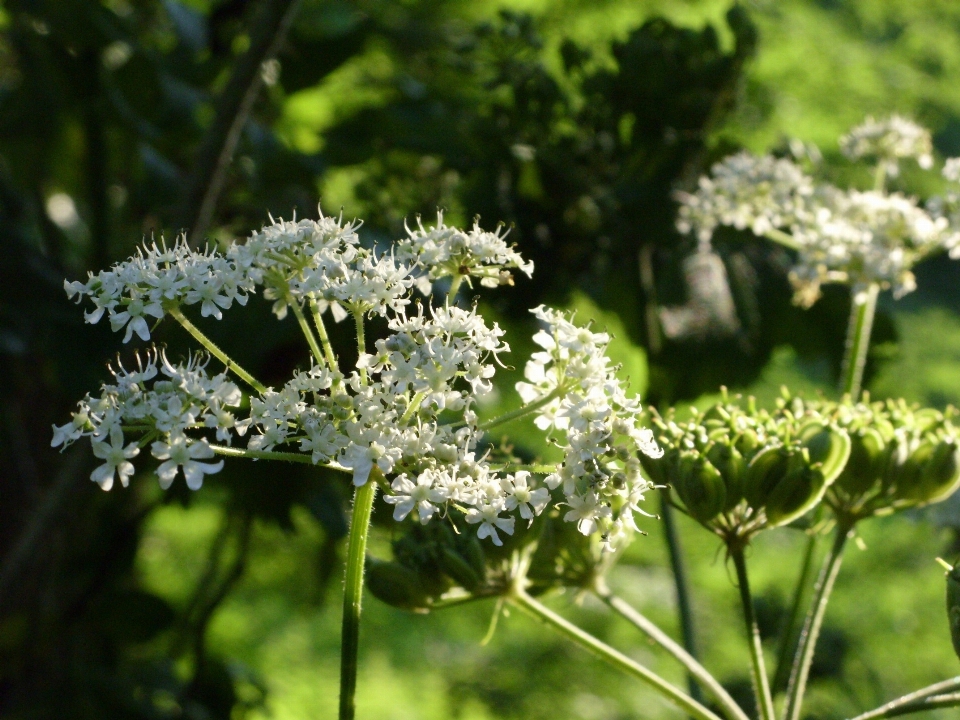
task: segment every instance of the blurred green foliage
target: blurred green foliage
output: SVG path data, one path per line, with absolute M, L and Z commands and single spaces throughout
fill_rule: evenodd
M 339 574 L 345 488 L 320 474 L 274 466 L 233 464 L 198 494 L 160 493 L 150 477 L 137 477 L 131 490 L 102 494 L 86 480 L 92 465 L 83 447 L 61 456 L 49 450 L 49 426 L 66 421 L 71 405 L 104 377 L 104 361 L 123 348 L 103 326 L 88 327 L 63 295 L 60 283 L 128 255 L 142 236 L 198 227 L 190 192 L 212 168 L 201 151 L 227 144 L 217 120 L 247 59 L 255 61 L 244 88 L 263 82 L 240 133 L 204 235 L 221 242 L 260 226 L 267 214 L 313 213 L 316 203 L 365 219 L 367 236 L 382 244 L 402 231 L 404 221 L 444 206 L 451 222 L 512 223 L 511 237 L 538 264 L 534 279 L 481 303 L 508 328 L 514 352 L 489 415 L 516 405 L 512 386 L 531 347 L 525 309 L 542 301 L 569 305 L 616 335 L 611 353 L 634 389 L 654 403 L 703 402 L 724 382 L 772 401 L 780 387 L 831 393 L 839 365 L 849 299 L 837 288 L 808 312 L 790 306 L 782 253 L 745 234 L 727 233 L 716 242 L 737 317 L 673 338 L 658 333 L 657 309 L 690 301 L 683 263 L 693 245 L 673 232 L 673 188 L 691 184 L 711 161 L 738 147 L 784 149 L 790 136 L 822 145 L 829 175 L 851 175 L 836 152 L 835 137 L 866 115 L 902 111 L 931 126 L 941 155 L 960 152 L 960 6 L 946 0 L 756 0 L 731 7 L 729 1 L 433 0 L 302 0 L 275 61 L 250 53 L 277 34 L 275 21 L 290 4 L 277 0 L 6 0 L 0 12 L 0 465 L 0 712 L 10 718 L 211 718 L 331 716 L 336 700 Z M 361 717 L 406 718 L 676 717 L 676 711 L 521 617 L 505 618 L 489 646 L 479 647 L 493 609 L 488 603 L 421 616 L 403 613 L 369 599 L 365 611 L 359 703 Z M 809 708 L 816 717 L 839 718 L 954 672 L 935 554 L 956 553 L 960 508 L 949 504 L 930 514 L 872 522 L 863 529 L 867 552 L 852 549 L 838 587 Z M 897 305 L 886 298 L 876 325 L 869 386 L 875 396 L 901 396 L 936 406 L 960 402 L 960 278 L 952 264 L 937 258 L 918 270 L 920 291 Z M 706 664 L 735 689 L 748 681 L 735 592 L 715 540 L 691 523 L 681 522 Z M 308 359 L 291 320 L 275 323 L 266 304 L 253 301 L 242 317 L 202 328 L 269 383 Z M 650 519 L 612 577 L 621 593 L 669 629 L 676 620 L 659 523 Z M 763 536 L 750 559 L 771 648 L 803 536 L 788 530 Z M 681 674 L 597 605 L 563 596 L 552 603 L 677 683 Z M 548 454 L 519 426 L 510 429 L 519 453 Z M 188 346 L 176 331 L 161 327 L 159 340 L 178 353 Z M 375 555 L 389 556 L 390 531 L 384 521 L 374 543 Z M 909 192 L 931 193 L 907 173 L 897 182 Z

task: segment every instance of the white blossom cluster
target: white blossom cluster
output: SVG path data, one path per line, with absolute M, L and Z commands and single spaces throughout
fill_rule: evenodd
M 896 298 L 915 290 L 916 284 L 911 268 L 924 256 L 945 246 L 949 233 L 949 222 L 944 218 L 936 218 L 918 205 L 915 199 L 901 194 L 872 191 L 862 192 L 853 190 L 848 192 L 834 191 L 831 204 L 825 202 L 816 215 L 816 221 L 795 229 L 793 235 L 801 243 L 796 265 L 791 269 L 791 280 L 797 289 L 800 302 L 808 306 L 819 297 L 821 284 L 835 282 L 852 285 L 855 299 L 873 282 L 884 288 L 892 288 Z
M 954 257 L 960 256 L 960 194 L 954 193 L 933 200 L 924 208 L 913 197 L 882 191 L 884 177 L 897 175 L 899 159 L 914 158 L 924 169 L 932 166 L 930 132 L 896 115 L 880 122 L 869 119 L 841 139 L 842 151 L 853 160 L 868 157 L 876 159 L 878 188 L 870 191 L 844 190 L 815 180 L 790 160 L 770 156 L 758 157 L 742 151 L 713 166 L 710 177 L 701 177 L 696 193 L 676 193 L 681 203 L 676 227 L 683 233 L 695 232 L 699 242 L 708 244 L 716 228 L 722 225 L 751 230 L 797 250 L 797 260 L 790 274 L 800 304 L 809 305 L 819 299 L 821 284 L 837 282 L 851 284 L 856 300 L 864 297 L 863 290 L 875 283 L 900 297 L 916 288 L 911 268 L 926 255 L 941 249 L 949 249 Z M 960 163 L 947 163 L 946 177 L 960 177 Z
M 426 279 L 431 282 L 446 276 L 470 278 L 479 278 L 481 286 L 490 287 L 512 283 L 511 269 L 517 269 L 530 277 L 533 271 L 533 263 L 525 261 L 512 246 L 508 246 L 499 226 L 495 232 L 483 231 L 476 222 L 471 230 L 465 231 L 444 225 L 442 212 L 438 212 L 437 222 L 434 227 L 425 228 L 418 217 L 416 229 L 407 228 L 408 237 L 401 240 L 396 244 L 396 254 L 400 260 L 427 268 Z
M 238 423 L 230 409 L 238 406 L 242 398 L 239 388 L 222 373 L 210 378 L 200 355 L 176 366 L 161 352 L 149 351 L 142 357 L 137 355 L 137 369 L 128 370 L 118 363 L 117 369 L 110 368 L 116 383 L 103 385 L 100 397 L 85 396 L 70 423 L 55 428 L 51 446 L 68 446 L 81 437 L 90 437 L 94 455 L 105 462 L 90 475 L 105 490 L 111 489 L 117 476 L 125 488 L 134 471 L 131 461 L 151 438 L 160 437 L 151 446 L 152 456 L 163 461 L 156 470 L 161 486 L 168 489 L 181 468 L 189 489 L 201 488 L 204 475 L 222 470 L 223 462 L 210 463 L 201 461 L 213 457 L 214 453 L 207 439 L 189 437 L 186 431 L 202 428 L 215 429 L 217 440 L 229 442 L 233 431 L 242 435 L 248 423 Z M 145 441 L 125 443 L 124 430 L 142 433 Z
M 54 429 L 53 446 L 66 446 L 84 435 L 91 438 L 94 454 L 104 462 L 91 477 L 107 490 L 118 476 L 125 487 L 134 471 L 132 461 L 147 444 L 160 464 L 157 473 L 165 489 L 181 470 L 191 490 L 201 487 L 204 475 L 220 471 L 223 462 L 205 462 L 217 454 L 281 459 L 295 453 L 305 460 L 351 473 L 355 486 L 380 481 L 398 522 L 411 516 L 424 523 L 455 510 L 476 526 L 479 537 L 501 544 L 500 532 L 512 534 L 516 516 L 530 521 L 551 503 L 551 491 L 562 484 L 570 519 L 586 534 L 599 530 L 611 541 L 624 537 L 648 485 L 640 476 L 636 452 L 659 453 L 650 433 L 638 424 L 640 403 L 624 394 L 604 353 L 608 337 L 575 326 L 559 312 L 540 308 L 535 313 L 550 328 L 535 337 L 546 352 L 536 354 L 526 370 L 530 383 L 518 387 L 524 400 L 539 412 L 538 425 L 565 432 L 566 458 L 558 473 L 541 478 L 523 469 L 493 464 L 489 454 L 477 453 L 485 432 L 474 409 L 474 400 L 490 392 L 499 354 L 510 351 L 497 324 L 489 326 L 475 309 L 411 302 L 418 276 L 432 280 L 452 274 L 500 282 L 509 269 L 532 270 L 498 233 L 486 233 L 476 226 L 467 234 L 438 222 L 436 228 L 413 231 L 388 254 L 377 254 L 360 246 L 355 224 L 321 216 L 320 221 L 272 222 L 242 244 L 197 253 L 180 240 L 171 248 L 150 244 L 130 259 L 79 283 L 66 283 L 67 295 L 92 302 L 89 323 L 109 314 L 113 329 L 148 339 L 147 317 L 157 320 L 170 313 L 185 323 L 178 307 L 201 304 L 200 315 L 216 317 L 260 288 L 281 318 L 292 308 L 310 333 L 301 309 L 309 305 L 319 329 L 324 308 L 355 314 L 360 329 L 366 316 L 377 314 L 386 318 L 387 333 L 368 350 L 358 329 L 359 350 L 355 368 L 341 369 L 331 347 L 316 348 L 312 367 L 298 371 L 279 389 L 261 387 L 238 370 L 238 374 L 259 389 L 247 398 L 225 373 L 208 376 L 204 354 L 175 365 L 162 353 L 150 350 L 131 372 L 119 366 L 98 397 L 86 396 L 70 423 Z
M 712 166 L 710 177 L 704 176 L 699 179 L 697 191 L 692 194 L 679 191 L 676 196 L 681 203 L 677 225 L 678 230 L 684 234 L 695 231 L 700 242 L 708 242 L 718 226 L 732 226 L 738 229 L 749 229 L 760 236 L 774 229 L 790 228 L 808 220 L 812 212 L 810 205 L 814 190 L 814 180 L 792 161 L 767 155 L 759 157 L 744 151 L 726 158 Z
M 840 147 L 844 155 L 853 160 L 875 157 L 879 165 L 887 175 L 894 177 L 899 174 L 899 160 L 905 158 L 915 159 L 922 169 L 929 169 L 933 166 L 931 134 L 927 129 L 899 115 L 894 115 L 880 121 L 870 117 L 840 138 Z
M 563 313 L 542 306 L 531 311 L 546 326 L 532 338 L 543 350 L 532 355 L 525 368 L 526 382 L 517 383 L 517 390 L 525 402 L 535 402 L 539 399 L 551 398 L 539 409 L 535 424 L 542 429 L 562 434 L 558 443 L 566 454 L 559 470 L 544 479 L 551 489 L 561 486 L 569 509 L 564 520 L 578 523 L 581 533 L 590 534 L 598 530 L 609 544 L 616 545 L 635 529 L 634 512 L 643 513 L 638 504 L 652 486 L 640 473 L 639 452 L 655 458 L 663 455 L 650 430 L 640 425 L 640 401 L 627 396 L 606 354 L 609 336 L 576 326 Z
M 953 184 L 943 195 L 931 197 L 927 204 L 927 209 L 933 218 L 946 220 L 951 230 L 944 242 L 950 253 L 951 257 L 955 259 L 960 258 L 960 187 L 956 187 L 960 182 L 960 158 L 949 158 L 945 162 L 942 172 L 943 177 Z

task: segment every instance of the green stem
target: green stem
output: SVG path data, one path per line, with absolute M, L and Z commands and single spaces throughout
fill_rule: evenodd
M 507 598 L 510 603 L 542 622 L 590 652 L 623 672 L 634 676 L 650 685 L 690 716 L 699 720 L 721 720 L 720 717 L 679 689 L 645 667 L 596 638 L 552 611 L 528 595 L 523 591 L 515 588 Z
M 850 320 L 848 328 L 842 374 L 842 392 L 849 394 L 854 401 L 859 400 L 864 368 L 867 356 L 879 289 L 878 283 L 871 283 L 866 291 L 866 297 L 862 303 L 857 303 L 853 297 Z
M 419 408 L 423 400 L 426 396 L 426 392 L 419 392 L 412 398 L 410 404 L 400 419 L 398 424 L 402 426 L 406 424 L 406 423 Z
M 766 231 L 764 236 L 776 243 L 793 250 L 797 250 L 800 249 L 800 243 L 790 234 L 774 228 Z
M 292 297 L 288 297 L 288 304 L 292 308 L 313 355 L 316 362 L 321 366 L 326 365 L 324 356 L 310 327 L 297 299 Z
M 801 614 L 801 608 L 806 589 L 809 583 L 814 564 L 814 559 L 819 538 L 819 534 L 811 531 L 807 541 L 801 568 L 796 584 L 790 611 L 783 625 L 776 669 L 772 685 L 774 692 L 785 689 L 788 681 L 791 664 L 791 659 L 797 647 L 797 624 Z
M 875 170 L 874 177 L 874 190 L 878 192 L 883 192 L 885 187 L 886 179 L 886 166 L 883 161 L 879 161 Z
M 787 703 L 783 720 L 799 720 L 805 690 L 820 630 L 832 590 L 841 565 L 845 544 L 852 530 L 852 524 L 840 518 L 837 527 L 834 542 L 824 562 L 814 590 L 814 596 L 802 628 L 787 690 Z
M 753 682 L 759 717 L 763 720 L 774 720 L 775 714 L 772 697 L 764 660 L 759 629 L 756 621 L 749 583 L 743 547 L 739 545 L 730 546 L 730 553 L 735 565 L 747 632 L 752 666 Z
M 375 478 L 379 471 L 374 470 L 367 482 L 356 489 L 349 537 L 343 602 L 339 720 L 352 720 L 355 716 L 355 697 L 357 676 L 359 636 L 366 542 L 377 485 Z
M 451 284 L 446 297 L 446 301 L 448 305 L 454 303 L 457 294 L 465 276 L 457 274 L 452 277 Z
M 943 697 L 958 697 L 955 693 L 950 695 L 939 695 L 944 691 L 960 689 L 960 676 L 948 680 L 939 682 L 889 702 L 875 709 L 857 716 L 852 720 L 873 720 L 877 718 L 890 717 L 906 713 L 900 712 L 902 708 L 915 707 L 920 703 L 936 696 Z M 910 712 L 933 708 L 927 706 L 905 711 Z
M 686 652 L 695 659 L 698 655 L 695 629 L 688 582 L 683 555 L 672 506 L 665 490 L 661 495 L 661 516 L 663 520 L 664 536 L 667 546 L 675 589 L 682 641 Z M 692 675 L 688 678 L 691 695 L 701 701 L 700 689 Z
M 554 473 L 558 471 L 558 466 L 549 464 L 505 464 L 503 465 L 491 465 L 490 470 L 496 472 L 503 472 L 514 473 L 520 471 L 525 471 L 534 474 L 540 474 L 545 475 Z
M 648 636 L 668 652 L 684 666 L 691 676 L 695 677 L 701 684 L 709 690 L 724 709 L 726 716 L 732 720 L 749 720 L 748 716 L 711 673 L 704 668 L 696 659 L 655 624 L 622 599 L 612 593 L 601 581 L 594 590 L 595 594 L 613 610 Z
M 258 392 L 262 394 L 266 392 L 267 388 L 228 356 L 193 324 L 187 319 L 178 306 L 171 306 L 164 309 L 191 335 L 209 352 L 224 364 L 227 369 L 235 374 Z
M 354 311 L 353 315 L 355 322 L 357 339 L 358 355 L 362 355 L 366 353 L 365 333 L 363 313 Z M 360 368 L 360 375 L 363 385 L 367 385 L 368 381 L 368 376 L 366 368 Z
M 316 299 L 311 297 L 310 301 L 313 318 L 317 333 L 323 346 L 325 356 L 328 364 L 331 370 L 338 370 L 337 360 L 335 355 L 320 312 Z
M 944 708 L 960 706 L 960 693 L 949 694 L 932 696 L 907 704 L 897 706 L 879 714 L 867 714 L 859 716 L 859 718 L 887 718 Z
M 214 453 L 227 457 L 236 457 L 260 460 L 272 460 L 314 465 L 310 455 L 300 453 L 290 452 L 264 451 L 215 445 L 209 445 Z M 318 466 L 353 475 L 353 470 L 337 464 L 326 464 Z
M 539 399 L 528 404 L 499 416 L 479 425 L 480 430 L 487 430 L 523 417 L 545 406 L 563 394 L 566 390 L 564 387 L 560 386 L 547 395 Z

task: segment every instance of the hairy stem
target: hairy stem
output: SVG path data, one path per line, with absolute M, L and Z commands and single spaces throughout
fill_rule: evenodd
M 788 682 L 792 658 L 797 646 L 797 624 L 800 617 L 803 600 L 814 566 L 813 562 L 819 538 L 819 534 L 812 532 L 808 537 L 800 572 L 796 584 L 790 610 L 783 625 L 775 674 L 772 684 L 774 692 L 785 689 Z
M 735 545 L 730 548 L 730 554 L 735 565 L 746 628 L 751 658 L 753 684 L 756 698 L 758 713 L 761 720 L 774 720 L 775 714 L 769 682 L 766 671 L 760 635 L 755 615 L 748 577 L 743 546 Z
M 664 536 L 667 547 L 675 589 L 682 641 L 686 652 L 693 658 L 698 657 L 695 627 L 683 554 L 673 512 L 667 493 L 665 490 L 661 496 L 661 516 L 663 520 Z M 688 678 L 691 695 L 701 701 L 700 689 L 692 673 Z
M 956 693 L 940 695 L 946 691 L 960 689 L 960 676 L 948 680 L 939 682 L 891 701 L 875 709 L 857 716 L 852 720 L 871 720 L 915 712 L 922 710 L 931 709 L 937 706 L 923 705 L 924 701 L 947 697 L 960 698 Z
M 313 355 L 315 360 L 320 366 L 324 366 L 326 363 L 324 356 L 301 308 L 298 301 L 292 297 L 288 297 L 288 304 L 292 308 Z
M 353 315 L 355 322 L 357 339 L 358 357 L 366 353 L 365 331 L 363 313 L 354 311 Z M 367 368 L 360 368 L 360 373 L 361 381 L 365 386 L 368 382 Z
M 625 601 L 614 594 L 601 582 L 595 589 L 595 594 L 609 607 L 652 639 L 683 665 L 691 676 L 695 677 L 701 684 L 711 692 L 731 720 L 749 720 L 747 715 L 710 672 L 705 669 L 694 657 L 656 625 Z
M 261 394 L 266 392 L 267 388 L 228 356 L 211 340 L 189 321 L 177 306 L 172 306 L 165 309 L 169 314 L 212 355 L 222 362 L 228 370 L 232 372 L 254 389 Z
M 552 611 L 528 595 L 523 591 L 515 588 L 507 598 L 510 603 L 542 622 L 614 667 L 645 682 L 690 716 L 699 720 L 722 720 L 716 714 L 679 689 L 645 667 L 596 638 Z
M 337 360 L 324 324 L 317 300 L 311 297 L 310 301 L 313 318 L 317 333 L 323 346 L 324 354 L 331 370 L 338 370 Z
M 343 604 L 342 627 L 339 720 L 353 720 L 355 716 L 355 697 L 357 677 L 359 633 L 364 572 L 365 550 L 373 503 L 376 494 L 378 470 L 374 470 L 367 482 L 356 489 L 349 536 Z
M 820 630 L 832 590 L 841 565 L 846 541 L 852 531 L 852 524 L 841 519 L 838 523 L 834 543 L 825 559 L 814 590 L 814 595 L 802 628 L 787 690 L 787 703 L 783 720 L 799 720 L 805 690 Z
M 853 300 L 848 328 L 843 366 L 841 391 L 849 394 L 855 402 L 859 399 L 863 375 L 876 308 L 879 287 L 878 283 L 871 283 L 865 292 L 866 297 L 859 303 L 855 297 Z

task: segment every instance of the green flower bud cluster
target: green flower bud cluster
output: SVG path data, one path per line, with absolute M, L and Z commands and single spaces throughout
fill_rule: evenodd
M 666 450 L 662 460 L 640 459 L 653 482 L 670 487 L 671 495 L 689 515 L 728 541 L 744 542 L 763 529 L 787 524 L 803 515 L 818 503 L 843 469 L 850 453 L 850 439 L 844 430 L 813 407 L 781 401 L 775 411 L 758 410 L 753 399 L 727 395 L 725 389 L 722 399 L 703 413 L 693 409 L 690 420 L 680 421 L 673 409 L 663 416 L 651 412 L 656 440 Z
M 848 398 L 838 403 L 821 401 L 807 405 L 828 416 L 851 437 L 850 460 L 828 492 L 826 501 L 838 515 L 855 521 L 869 516 L 887 514 L 899 509 L 939 502 L 950 496 L 960 485 L 960 430 L 952 423 L 957 411 L 950 407 L 944 412 L 909 404 L 901 400 L 853 403 Z

